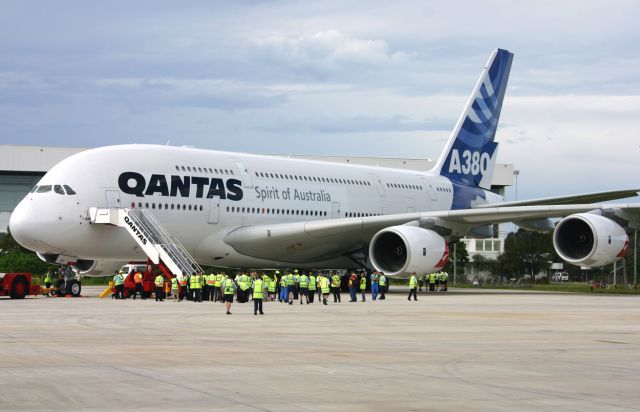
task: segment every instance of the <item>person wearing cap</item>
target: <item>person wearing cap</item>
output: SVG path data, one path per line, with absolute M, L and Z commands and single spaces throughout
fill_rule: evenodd
M 408 300 L 412 300 L 411 299 L 412 294 L 414 298 L 414 301 L 417 301 L 417 279 L 416 274 L 414 271 L 410 278 L 409 283 L 409 291 Z
M 124 278 L 120 272 L 116 270 L 113 280 L 115 288 L 115 293 L 114 295 L 115 299 L 123 299 L 124 297 Z M 46 286 L 49 287 L 51 286 Z
M 379 272 L 379 276 L 380 300 L 385 300 L 385 294 L 387 290 L 388 285 L 387 284 L 387 279 L 384 273 L 385 272 Z
M 229 277 L 225 277 L 222 282 L 222 286 L 223 298 L 225 303 L 226 313 L 227 315 L 231 315 L 230 309 L 233 302 L 234 294 L 237 288 L 235 283 L 233 279 Z
M 260 274 L 256 274 L 252 283 L 252 297 L 254 305 L 254 315 L 257 315 L 258 311 L 262 315 L 264 314 L 263 309 L 263 297 L 267 290 L 267 287 Z

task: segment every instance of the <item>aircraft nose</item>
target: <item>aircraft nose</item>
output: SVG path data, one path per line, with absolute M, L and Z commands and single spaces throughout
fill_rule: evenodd
M 37 233 L 38 225 L 34 218 L 32 211 L 32 207 L 29 203 L 29 199 L 23 199 L 14 210 L 11 215 L 9 223 L 9 229 L 12 236 L 19 244 L 28 249 L 33 250 L 37 250 Z

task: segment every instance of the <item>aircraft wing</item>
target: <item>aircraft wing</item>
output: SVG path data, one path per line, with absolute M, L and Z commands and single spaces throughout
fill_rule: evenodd
M 638 196 L 640 193 L 640 189 L 632 189 L 630 190 L 625 190 L 598 192 L 564 196 L 533 199 L 527 200 L 504 202 L 499 204 L 500 207 L 525 206 L 556 205 L 585 204 L 610 201 L 615 200 Z M 490 208 L 498 205 L 493 204 L 480 206 L 477 208 Z
M 332 258 L 367 246 L 376 232 L 391 226 L 410 224 L 430 229 L 443 227 L 455 236 L 464 236 L 471 228 L 492 224 L 531 219 L 558 218 L 581 212 L 616 210 L 640 213 L 640 204 L 626 204 L 594 204 L 491 207 L 448 211 L 420 212 L 370 217 L 334 219 L 317 221 L 255 225 L 239 227 L 228 234 L 223 240 L 240 253 L 258 258 L 291 262 L 309 262 Z

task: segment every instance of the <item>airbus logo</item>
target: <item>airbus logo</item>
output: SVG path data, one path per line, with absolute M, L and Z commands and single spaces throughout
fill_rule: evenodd
M 121 191 L 125 193 L 139 197 L 151 196 L 156 194 L 169 197 L 190 197 L 195 190 L 195 198 L 210 198 L 217 197 L 234 201 L 239 201 L 243 199 L 242 181 L 235 179 L 225 179 L 194 176 L 181 176 L 175 175 L 167 176 L 160 174 L 152 174 L 148 181 L 142 174 L 130 171 L 121 173 L 118 179 L 118 184 Z

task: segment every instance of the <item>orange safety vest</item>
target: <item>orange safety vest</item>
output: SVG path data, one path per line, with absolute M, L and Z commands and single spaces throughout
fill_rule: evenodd
M 140 272 L 136 272 L 134 275 L 134 282 L 137 283 L 142 283 L 142 276 Z

